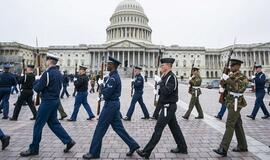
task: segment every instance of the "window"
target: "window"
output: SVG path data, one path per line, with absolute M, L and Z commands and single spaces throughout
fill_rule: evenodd
M 76 57 L 78 57 L 78 54 L 76 54 Z
M 176 67 L 178 67 L 178 62 L 176 62 Z
M 84 57 L 84 54 L 82 54 L 82 57 Z
M 190 56 L 193 57 L 193 55 Z
M 64 55 L 60 54 L 61 57 Z
M 70 66 L 70 59 L 67 59 L 67 66 Z

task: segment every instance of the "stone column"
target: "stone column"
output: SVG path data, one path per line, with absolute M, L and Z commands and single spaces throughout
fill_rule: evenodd
M 147 56 L 148 60 L 147 59 L 148 63 L 147 61 L 147 67 L 150 68 L 150 52 L 147 52 L 148 58 Z
M 124 68 L 125 55 L 125 51 L 122 51 L 122 65 Z
M 137 53 L 138 57 L 138 64 L 136 65 L 140 66 L 141 62 L 140 64 L 140 51 L 137 52 L 138 54 Z
M 133 65 L 137 65 L 135 63 L 135 52 L 133 52 L 132 61 L 133 61 Z
M 143 51 L 143 66 L 147 65 L 145 63 L 145 51 Z
M 262 51 L 263 57 L 263 61 L 264 61 L 263 65 L 266 65 L 266 56 L 264 51 Z
M 130 64 L 130 51 L 128 51 L 128 64 L 127 64 L 129 68 Z
M 117 53 L 117 58 L 120 62 L 120 55 L 118 50 Z

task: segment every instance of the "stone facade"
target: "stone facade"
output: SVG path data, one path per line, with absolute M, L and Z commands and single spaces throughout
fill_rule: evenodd
M 175 45 L 165 46 L 152 44 L 151 40 L 152 30 L 148 24 L 148 19 L 141 5 L 135 0 L 123 0 L 117 7 L 110 20 L 110 25 L 106 28 L 107 38 L 106 43 L 98 45 L 88 45 L 84 44 L 72 46 L 51 46 L 43 48 L 39 48 L 42 58 L 42 64 L 44 68 L 45 53 L 49 52 L 57 54 L 61 59 L 59 63 L 61 67 L 61 70 L 66 70 L 70 73 L 75 73 L 75 64 L 88 66 L 90 73 L 97 73 L 101 67 L 102 59 L 106 59 L 108 56 L 112 56 L 120 60 L 122 64 L 119 69 L 121 76 L 129 75 L 133 65 L 138 65 L 143 67 L 144 73 L 150 77 L 154 75 L 157 65 L 159 50 L 163 51 L 162 57 L 172 57 L 176 59 L 173 69 L 177 76 L 185 78 L 189 77 L 192 64 L 195 58 L 195 65 L 201 68 L 201 74 L 203 78 L 212 78 L 216 79 L 221 76 L 223 67 L 227 59 L 228 54 L 232 46 L 216 49 L 201 47 L 188 47 Z M 270 49 L 270 43 L 258 43 L 254 44 L 235 44 L 234 57 L 240 57 L 244 62 L 242 69 L 247 76 L 251 76 L 252 68 L 255 62 L 258 64 L 262 64 L 266 73 L 270 75 L 270 61 L 269 57 Z M 26 59 L 26 64 L 32 64 L 36 62 L 37 58 L 36 50 L 37 48 L 13 42 L 2 42 L 0 45 L 0 56 L 14 56 Z M 20 63 L 19 59 L 14 59 L 15 63 Z

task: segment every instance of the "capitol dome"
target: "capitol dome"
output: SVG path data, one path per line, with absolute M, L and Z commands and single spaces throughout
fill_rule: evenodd
M 124 40 L 128 40 L 136 42 L 149 43 L 151 43 L 151 37 L 152 31 L 148 24 L 149 21 L 143 10 L 142 6 L 135 0 L 123 0 L 123 1 L 119 3 L 110 19 L 110 24 L 107 28 L 106 30 L 107 34 L 107 43 L 118 42 Z

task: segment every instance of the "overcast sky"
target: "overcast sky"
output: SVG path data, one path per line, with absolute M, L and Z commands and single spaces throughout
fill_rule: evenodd
M 152 42 L 155 44 L 169 45 L 176 44 L 184 46 L 202 46 L 210 48 L 217 47 L 224 47 L 233 43 L 234 37 L 237 37 L 237 43 L 260 43 L 270 42 L 270 0 L 137 0 L 142 6 L 149 19 L 149 24 L 152 29 Z M 39 46 L 60 45 L 99 44 L 106 43 L 106 28 L 109 24 L 109 19 L 113 13 L 116 7 L 122 0 L 1 0 L 0 5 L 0 41 L 15 41 L 29 45 L 35 46 L 35 38 L 37 35 L 39 42 Z

